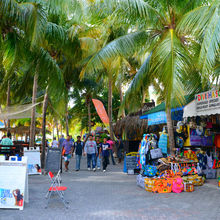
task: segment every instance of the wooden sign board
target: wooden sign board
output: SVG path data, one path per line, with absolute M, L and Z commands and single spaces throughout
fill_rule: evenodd
M 23 210 L 24 206 L 24 202 L 28 202 L 28 186 L 27 165 L 27 158 L 23 156 L 21 161 L 17 161 L 17 157 L 11 157 L 7 160 L 6 161 L 4 157 L 0 157 L 0 208 L 17 209 Z
M 41 166 L 40 153 L 40 149 L 39 147 L 33 148 L 35 147 L 31 147 L 28 149 L 29 148 L 24 148 L 24 157 L 25 155 L 28 159 L 27 158 L 28 168 L 28 173 L 29 175 L 34 174 L 41 174 Z
M 52 172 L 58 172 L 60 170 L 61 164 L 61 155 L 62 157 L 61 149 L 59 148 L 48 148 L 46 159 L 46 167 L 45 171 L 47 172 L 51 171 Z

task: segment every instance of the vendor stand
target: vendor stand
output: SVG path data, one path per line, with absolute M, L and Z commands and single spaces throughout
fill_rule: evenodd
M 138 165 L 142 171 L 142 175 L 137 176 L 137 184 L 143 187 L 143 182 L 145 182 L 145 190 L 150 191 L 164 193 L 170 192 L 193 191 L 195 186 L 202 185 L 206 178 L 215 178 L 220 175 L 217 168 L 220 168 L 219 154 L 220 148 L 220 92 L 216 90 L 201 93 L 196 95 L 194 100 L 192 100 L 182 108 L 177 108 L 176 111 L 183 111 L 182 113 L 183 118 L 174 124 L 175 130 L 175 155 L 166 157 L 167 152 L 168 138 L 165 125 L 163 126 L 163 130 L 160 134 L 160 138 L 157 138 L 156 135 L 151 133 L 145 134 L 139 148 L 139 160 Z M 163 111 L 152 112 L 156 110 L 153 109 L 141 118 L 148 118 L 148 125 L 166 123 L 166 112 L 160 106 L 155 107 Z M 153 153 L 157 152 L 156 157 L 152 158 Z M 175 113 L 175 108 L 170 111 Z

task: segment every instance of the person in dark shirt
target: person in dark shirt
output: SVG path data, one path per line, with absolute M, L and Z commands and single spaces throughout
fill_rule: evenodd
M 110 145 L 111 144 L 107 143 L 107 138 L 104 138 L 102 146 L 100 150 L 100 154 L 102 151 L 102 158 L 103 168 L 103 172 L 106 172 L 107 165 L 109 164 L 109 155 Z
M 97 165 L 97 169 L 100 170 L 101 166 L 101 159 L 100 150 L 102 146 L 102 144 L 100 140 L 100 138 L 98 135 L 96 138 L 97 150 L 98 154 L 96 160 L 97 160 L 96 165 Z
M 81 136 L 77 136 L 77 140 L 74 144 L 74 148 L 76 157 L 76 171 L 79 171 L 80 169 L 81 158 L 83 153 L 84 148 L 84 144 L 81 140 Z

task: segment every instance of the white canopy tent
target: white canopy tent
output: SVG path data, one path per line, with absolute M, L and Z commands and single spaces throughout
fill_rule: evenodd
M 194 100 L 188 104 L 184 107 L 183 114 L 183 118 L 191 117 L 200 116 L 206 116 L 211 115 L 220 114 L 220 108 L 210 109 L 197 112 L 196 109 L 196 101 Z

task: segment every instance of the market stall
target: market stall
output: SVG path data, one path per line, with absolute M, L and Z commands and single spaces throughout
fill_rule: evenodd
M 195 95 L 195 98 L 186 104 L 182 109 L 178 106 L 176 110 L 173 108 L 170 112 L 182 111 L 182 119 L 174 123 L 175 151 L 173 155 L 167 155 L 168 137 L 166 125 L 166 114 L 161 105 L 156 109 L 161 111 L 152 112 L 156 110 L 153 109 L 141 118 L 148 118 L 148 124 L 164 124 L 163 129 L 158 137 L 156 133 L 149 133 L 144 135 L 140 145 L 137 157 L 138 159 L 138 166 L 141 170 L 140 174 L 137 178 L 137 184 L 149 191 L 161 193 L 173 192 L 190 191 L 196 190 L 194 186 L 199 186 L 203 184 L 206 179 L 214 179 L 220 176 L 220 148 L 220 92 L 216 90 L 206 92 Z M 174 122 L 174 118 L 172 115 L 172 119 Z

